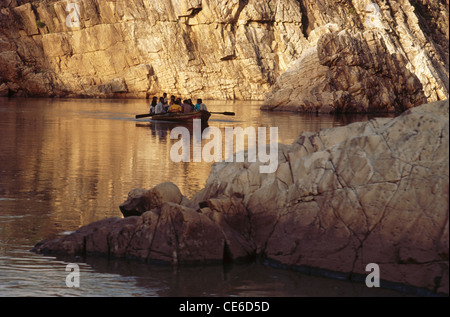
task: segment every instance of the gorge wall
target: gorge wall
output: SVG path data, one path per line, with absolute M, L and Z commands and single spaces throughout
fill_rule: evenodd
M 444 100 L 448 98 L 448 57 L 447 53 L 448 49 L 448 10 L 442 1 L 387 1 L 383 2 L 357 1 L 342 2 L 351 6 L 346 13 L 331 19 L 332 14 L 318 15 L 315 21 L 316 28 L 309 34 L 309 47 L 293 65 L 279 77 L 272 91 L 267 97 L 263 109 L 316 112 L 400 112 L 428 101 Z M 318 12 L 317 8 L 310 11 Z
M 390 1 L 344 0 L 339 1 L 285 0 L 258 1 L 254 0 L 117 0 L 41 1 L 1 0 L 0 5 L 0 95 L 7 96 L 128 97 L 142 98 L 163 92 L 185 96 L 219 99 L 266 100 L 264 109 L 315 111 L 341 111 L 402 110 L 425 102 L 448 98 L 448 0 L 408 0 Z M 79 27 L 74 8 L 73 2 L 79 10 Z

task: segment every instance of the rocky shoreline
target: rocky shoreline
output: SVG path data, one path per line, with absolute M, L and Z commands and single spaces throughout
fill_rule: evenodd
M 150 263 L 182 264 L 217 263 L 262 260 L 269 264 L 292 269 L 334 273 L 345 278 L 358 278 L 368 274 L 365 270 L 367 263 L 377 263 L 380 268 L 381 279 L 390 283 L 427 290 L 433 294 L 448 294 L 449 250 L 448 230 L 449 224 L 449 101 L 445 100 L 412 108 L 395 118 L 379 118 L 313 133 L 303 132 L 292 145 L 279 145 L 277 172 L 270 174 L 259 174 L 259 163 L 215 163 L 204 188 L 191 199 L 185 198 L 174 183 L 163 183 L 151 189 L 135 189 L 130 192 L 127 200 L 120 207 L 125 218 L 109 218 L 84 226 L 72 234 L 38 243 L 32 250 L 37 253 L 72 255 L 101 255 L 113 258 L 128 258 Z

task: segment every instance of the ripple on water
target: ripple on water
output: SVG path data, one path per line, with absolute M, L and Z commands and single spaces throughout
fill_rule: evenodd
M 124 296 L 158 296 L 151 290 L 139 287 L 135 287 L 135 278 L 131 276 L 122 276 L 118 274 L 104 273 L 99 273 L 89 265 L 85 263 L 78 263 L 80 270 L 80 288 L 71 288 L 66 286 L 66 278 L 72 271 L 66 271 L 66 267 L 69 262 L 58 260 L 54 257 L 43 256 L 27 251 L 32 247 L 28 245 L 27 249 L 19 249 L 11 250 L 5 255 L 0 256 L 0 296 L 5 297 L 25 297 L 29 296 L 36 297 L 69 296 L 103 296 L 107 297 Z

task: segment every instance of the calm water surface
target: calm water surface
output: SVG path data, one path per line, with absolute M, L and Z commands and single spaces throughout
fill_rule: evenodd
M 388 290 L 370 289 L 360 284 L 309 276 L 255 264 L 239 265 L 225 268 L 219 265 L 173 268 L 118 260 L 110 261 L 100 258 L 89 258 L 79 262 L 81 273 L 81 288 L 68 288 L 65 283 L 67 263 L 78 260 L 47 257 L 28 252 L 37 242 L 61 234 L 65 234 L 91 222 L 109 217 L 122 216 L 118 207 L 125 199 L 129 191 L 135 188 L 150 188 L 162 182 L 171 181 L 179 186 L 184 195 L 191 197 L 203 187 L 209 174 L 211 163 L 173 163 L 169 157 L 170 148 L 177 140 L 170 140 L 170 130 L 174 128 L 173 124 L 151 122 L 147 119 L 134 120 L 135 114 L 148 112 L 148 101 L 142 100 L 0 99 L 0 296 L 402 296 L 403 294 Z M 236 116 L 212 115 L 209 125 L 223 129 L 227 127 L 278 127 L 279 143 L 291 144 L 302 131 L 312 131 L 367 120 L 367 116 L 304 115 L 260 112 L 259 103 L 208 101 L 209 111 L 234 111 Z

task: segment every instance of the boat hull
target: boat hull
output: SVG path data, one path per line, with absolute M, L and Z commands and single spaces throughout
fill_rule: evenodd
M 182 122 L 190 122 L 194 119 L 199 119 L 203 122 L 206 122 L 210 119 L 208 118 L 212 115 L 207 111 L 194 111 L 196 112 L 184 113 L 170 113 L 158 114 L 152 115 L 152 120 L 161 121 Z

